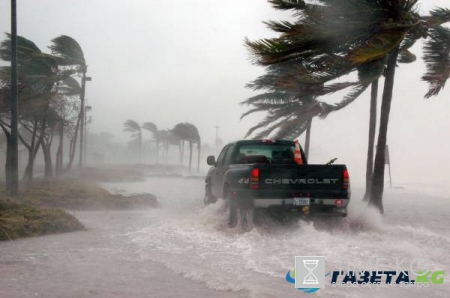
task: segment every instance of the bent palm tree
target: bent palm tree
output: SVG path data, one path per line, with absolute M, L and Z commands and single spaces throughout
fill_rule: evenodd
M 156 162 L 158 162 L 159 150 L 159 137 L 158 139 L 157 134 L 158 130 L 157 127 L 154 123 L 150 122 L 145 122 L 144 124 L 143 122 L 142 128 L 152 133 L 153 137 L 154 141 L 155 139 L 156 149 Z
M 268 39 L 252 42 L 247 40 L 247 44 L 255 56 L 255 62 L 264 66 L 292 61 L 307 65 L 306 70 L 311 73 L 315 73 L 317 69 L 330 69 L 324 77 L 328 79 L 337 78 L 375 62 L 387 63 L 385 84 L 383 93 L 379 135 L 372 184 L 370 204 L 383 212 L 382 199 L 384 183 L 384 155 L 395 71 L 396 62 L 412 62 L 416 57 L 408 51 L 416 40 L 427 37 L 427 31 L 442 28 L 441 24 L 450 21 L 450 11 L 446 9 L 437 9 L 431 12 L 431 16 L 423 17 L 417 14 L 414 8 L 419 0 L 396 0 L 389 1 L 349 0 L 345 1 L 323 0 L 320 4 L 308 4 L 300 0 L 270 0 L 275 8 L 285 10 L 294 10 L 298 18 L 298 22 L 268 22 L 269 27 L 282 34 L 279 38 Z M 443 68 L 433 67 L 429 62 L 429 68 L 440 75 L 423 76 L 431 85 L 429 95 L 435 95 L 443 86 L 448 78 L 448 72 Z M 361 93 L 379 77 L 373 76 L 372 80 L 355 88 L 353 94 Z M 439 45 L 444 35 L 440 33 L 439 37 L 430 35 Z M 336 59 L 346 61 L 341 65 L 335 64 Z M 429 47 L 435 55 L 437 47 Z
M 80 132 L 79 165 L 81 168 L 83 161 L 83 145 L 84 141 L 85 97 L 87 75 L 86 77 L 87 70 L 87 66 L 83 51 L 81 47 L 77 41 L 71 37 L 64 35 L 62 35 L 52 40 L 52 45 L 49 47 L 56 58 L 60 66 L 75 67 L 75 71 L 81 75 L 81 83 L 80 106 Z
M 130 132 L 132 133 L 132 137 L 137 138 L 138 142 L 139 162 L 141 162 L 142 152 L 142 134 L 141 127 L 138 123 L 133 120 L 127 120 L 124 124 L 124 131 L 126 132 Z

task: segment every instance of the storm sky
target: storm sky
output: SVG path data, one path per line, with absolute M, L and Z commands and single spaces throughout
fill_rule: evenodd
M 94 79 L 87 85 L 87 101 L 93 108 L 93 121 L 90 130 L 96 132 L 106 131 L 115 134 L 117 139 L 126 141 L 130 137 L 122 132 L 123 122 L 128 119 L 144 122 L 154 122 L 160 129 L 171 128 L 178 122 L 191 122 L 197 126 L 205 143 L 214 144 L 215 125 L 220 125 L 220 137 L 227 141 L 238 139 L 261 117 L 255 116 L 239 121 L 240 115 L 247 109 L 238 103 L 255 94 L 244 85 L 263 73 L 263 69 L 251 64 L 249 55 L 242 42 L 246 36 L 252 39 L 275 36 L 261 21 L 272 19 L 287 19 L 291 14 L 276 12 L 265 0 L 228 1 L 184 0 L 163 1 L 125 0 L 118 1 L 96 0 L 18 0 L 18 34 L 34 41 L 45 52 L 51 39 L 63 34 L 74 37 L 83 48 L 89 68 L 87 74 Z M 422 53 L 420 43 L 411 50 L 420 58 L 412 65 L 400 65 L 397 71 L 388 140 L 391 154 L 394 182 L 450 184 L 449 172 L 450 168 L 450 122 L 448 115 L 450 108 L 450 88 L 445 89 L 437 98 L 423 99 L 428 86 L 420 79 L 425 70 L 420 60 Z M 324 120 L 314 120 L 312 130 L 311 162 L 324 162 L 338 156 L 338 161 L 347 164 L 357 181 L 363 181 L 367 146 L 369 103 L 369 91 L 354 103 Z M 3 0 L 0 4 L 0 32 L 10 32 L 9 1 Z M 434 6 L 449 6 L 449 0 L 427 0 L 422 2 L 421 9 L 424 13 Z M 339 93 L 323 100 L 330 102 L 337 101 L 343 95 Z

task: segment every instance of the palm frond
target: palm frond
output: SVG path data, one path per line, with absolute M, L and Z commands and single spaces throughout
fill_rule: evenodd
M 141 127 L 140 126 L 136 121 L 129 119 L 124 124 L 124 131 L 129 132 L 139 132 L 141 131 Z
M 429 30 L 429 39 L 426 40 L 424 46 L 424 60 L 426 64 L 427 70 L 426 74 L 421 79 L 429 83 L 429 90 L 425 96 L 427 98 L 437 95 L 445 86 L 446 82 L 450 76 L 450 29 L 440 26 Z
M 68 96 L 77 96 L 81 95 L 82 91 L 82 89 L 79 83 L 76 79 L 72 77 L 68 77 L 62 81 L 62 85 L 58 86 L 57 88 L 60 92 L 62 94 Z
M 87 68 L 86 67 L 86 63 L 83 51 L 81 47 L 77 41 L 71 37 L 64 35 L 60 35 L 62 36 L 57 37 L 52 40 L 52 44 L 49 48 L 58 60 L 58 64 L 66 66 L 78 66 L 83 69 Z
M 153 133 L 154 135 L 158 130 L 156 124 L 155 124 L 151 122 L 145 122 L 144 124 L 143 122 L 142 128 L 147 130 Z

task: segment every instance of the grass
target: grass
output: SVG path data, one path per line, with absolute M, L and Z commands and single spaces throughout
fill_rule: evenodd
M 0 240 L 12 240 L 20 238 L 75 231 L 84 229 L 83 225 L 74 217 L 61 209 L 70 210 L 121 210 L 153 208 L 158 206 L 157 198 L 151 194 L 137 194 L 126 196 L 118 194 L 113 194 L 102 188 L 90 176 L 83 179 L 66 178 L 50 180 L 36 179 L 29 185 L 21 187 L 19 198 L 8 198 L 8 194 L 0 189 Z M 133 171 L 126 179 L 134 179 L 138 177 Z M 92 176 L 101 176 L 99 171 Z M 117 177 L 117 172 L 112 177 Z
M 157 198 L 151 194 L 138 194 L 127 196 L 117 194 L 113 194 L 102 188 L 96 183 L 91 181 L 74 179 L 52 180 L 40 180 L 36 179 L 31 185 L 21 191 L 20 202 L 32 206 L 40 208 L 57 208 L 73 210 L 103 210 L 107 209 L 116 210 L 123 210 L 147 208 L 153 208 L 158 206 Z
M 9 200 L 0 200 L 0 240 L 12 240 L 20 238 L 51 234 L 84 230 L 83 225 L 74 217 L 63 210 L 55 209 L 40 209 L 22 204 L 16 203 Z

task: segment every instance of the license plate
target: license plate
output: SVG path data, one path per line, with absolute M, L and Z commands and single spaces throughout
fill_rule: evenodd
M 309 206 L 310 204 L 310 198 L 294 198 L 293 201 L 293 205 L 296 206 Z

